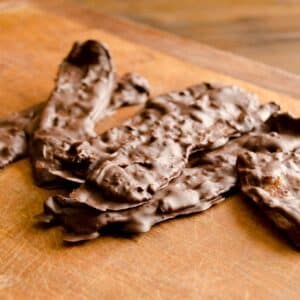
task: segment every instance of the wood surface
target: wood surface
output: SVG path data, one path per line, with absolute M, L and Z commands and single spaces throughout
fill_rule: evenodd
M 188 39 L 155 29 L 151 27 L 135 23 L 127 20 L 105 15 L 101 13 L 101 9 L 92 9 L 87 5 L 83 5 L 86 1 L 64 0 L 32 0 L 38 7 L 82 24 L 91 28 L 101 28 L 133 42 L 141 44 L 154 49 L 177 57 L 188 62 L 225 74 L 236 77 L 255 84 L 264 87 L 300 98 L 300 91 L 299 86 L 300 80 L 300 76 L 250 60 L 246 58 L 228 53 Z M 9 0 L 20 5 L 21 0 Z M 112 3 L 112 1 L 107 2 Z
M 299 58 L 300 44 L 300 2 L 296 0 L 239 0 L 235 1 L 229 0 L 189 0 L 185 1 L 177 0 L 170 1 L 160 0 L 153 1 L 143 0 L 117 0 L 113 1 L 101 0 L 80 0 L 85 4 L 96 10 L 103 12 L 125 17 L 135 21 L 147 24 L 154 27 L 172 32 L 202 42 L 206 44 L 260 61 L 296 73 L 300 74 L 300 62 Z
M 131 238 L 105 237 L 79 246 L 65 247 L 61 241 L 61 232 L 59 228 L 45 230 L 35 226 L 34 216 L 41 212 L 43 201 L 51 192 L 36 187 L 33 182 L 28 161 L 23 160 L 8 167 L 0 172 L 0 299 L 299 299 L 300 256 L 275 229 L 242 197 L 236 196 L 204 213 L 168 222 L 155 227 L 148 233 Z M 56 11 L 42 10 L 30 5 L 22 5 L 16 8 L 10 7 L 0 12 L 0 77 L 1 116 L 46 99 L 52 87 L 57 66 L 75 40 L 94 38 L 104 41 L 110 48 L 119 74 L 128 71 L 136 71 L 149 78 L 155 94 L 179 88 L 204 80 L 238 84 L 248 90 L 257 93 L 263 102 L 272 100 L 282 105 L 283 109 L 300 116 L 300 102 L 292 97 L 245 82 L 178 59 L 138 44 L 130 42 L 106 31 L 57 15 Z M 131 112 L 127 110 L 98 125 L 100 130 L 116 124 Z

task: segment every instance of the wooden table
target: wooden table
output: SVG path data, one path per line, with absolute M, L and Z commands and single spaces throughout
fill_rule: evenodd
M 80 0 L 94 10 L 123 17 L 161 29 L 202 42 L 211 46 L 275 66 L 295 73 L 300 74 L 300 62 L 299 58 L 300 46 L 300 2 L 296 0 L 239 0 L 235 1 L 229 0 L 188 0 L 184 1 L 178 0 L 167 1 L 163 0 L 150 1 L 144 0 L 116 0 L 112 1 L 102 0 Z
M 23 160 L 0 171 L 0 299 L 211 299 L 299 299 L 300 256 L 273 227 L 244 199 L 238 195 L 204 213 L 161 224 L 148 233 L 130 238 L 105 237 L 79 246 L 65 247 L 61 242 L 61 231 L 57 228 L 44 231 L 34 225 L 34 216 L 41 211 L 44 199 L 55 192 L 38 189 L 32 181 L 29 163 Z M 57 65 L 68 50 L 73 41 L 94 38 L 102 40 L 110 47 L 118 72 L 135 71 L 149 78 L 155 94 L 178 88 L 204 80 L 238 84 L 247 90 L 257 93 L 263 102 L 273 100 L 280 104 L 282 108 L 300 116 L 299 87 L 300 80 L 297 76 L 190 41 L 126 21 L 113 18 L 78 6 L 69 1 L 36 1 L 0 1 L 0 84 L 1 116 L 46 99 L 52 87 Z M 117 123 L 132 112 L 128 110 L 99 124 L 102 130 Z

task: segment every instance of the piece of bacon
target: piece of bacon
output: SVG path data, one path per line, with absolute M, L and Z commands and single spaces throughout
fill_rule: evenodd
M 30 152 L 34 176 L 38 184 L 47 186 L 56 185 L 60 178 L 50 170 L 60 170 L 60 161 L 55 158 L 54 153 L 64 153 L 69 150 L 72 144 L 96 136 L 95 127 L 96 121 L 103 116 L 110 101 L 115 83 L 114 71 L 110 55 L 106 47 L 99 42 L 93 40 L 89 40 L 82 43 L 75 43 L 70 52 L 60 65 L 56 81 L 55 87 L 42 111 L 37 125 L 31 139 Z

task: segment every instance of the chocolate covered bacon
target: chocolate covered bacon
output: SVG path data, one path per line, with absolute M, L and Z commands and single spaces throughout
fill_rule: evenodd
M 64 239 L 73 242 L 97 237 L 101 232 L 111 228 L 117 229 L 121 232 L 146 232 L 154 225 L 163 221 L 180 216 L 203 211 L 224 200 L 225 195 L 236 186 L 238 178 L 236 168 L 236 161 L 239 154 L 255 151 L 259 155 L 265 156 L 274 155 L 280 156 L 284 153 L 291 153 L 300 147 L 300 141 L 299 120 L 285 114 L 281 114 L 270 118 L 265 126 L 258 131 L 246 134 L 229 142 L 220 148 L 204 154 L 196 153 L 183 172 L 181 176 L 174 180 L 164 189 L 156 193 L 150 201 L 139 205 L 125 207 L 125 203 L 115 202 L 111 199 L 106 199 L 91 189 L 89 193 L 81 191 L 81 198 L 79 189 L 68 197 L 57 197 L 49 198 L 45 205 L 45 212 L 42 219 L 45 222 L 53 222 L 63 225 L 68 233 Z M 259 176 L 266 173 L 258 171 Z
M 40 218 L 43 222 L 61 224 L 68 232 L 64 240 L 72 241 L 76 241 L 94 238 L 98 236 L 101 231 L 113 227 L 117 227 L 119 231 L 124 232 L 138 233 L 148 231 L 154 225 L 163 221 L 182 215 L 190 214 L 203 211 L 215 204 L 224 200 L 224 195 L 235 186 L 236 181 L 235 162 L 238 153 L 241 149 L 246 140 L 246 137 L 241 137 L 234 140 L 217 150 L 208 153 L 204 155 L 198 153 L 189 166 L 184 169 L 182 175 L 171 182 L 166 188 L 161 190 L 154 195 L 150 201 L 139 205 L 130 203 L 116 202 L 111 199 L 107 199 L 92 189 L 85 190 L 81 188 L 71 194 L 70 197 L 51 197 L 45 203 L 45 212 Z
M 28 136 L 31 132 L 33 124 L 36 119 L 42 108 L 42 104 L 38 105 L 35 105 L 23 111 L 11 114 L 10 116 L 6 117 L 0 119 L 0 169 L 11 163 L 17 160 L 26 156 L 28 148 Z
M 55 167 L 48 170 L 50 173 L 68 181 L 77 182 L 84 182 L 86 178 L 86 174 L 89 167 L 94 161 L 107 158 L 127 141 L 133 137 L 133 131 L 126 125 L 117 128 L 113 128 L 98 136 L 89 138 L 82 141 L 78 141 L 70 145 L 66 151 L 58 151 L 54 148 L 53 156 L 56 161 L 60 163 Z M 128 106 L 144 104 L 148 100 L 150 93 L 150 89 L 148 81 L 143 77 L 135 73 L 127 73 L 118 79 L 111 98 L 108 105 L 103 112 L 103 117 L 114 113 L 120 108 Z M 143 122 L 144 120 L 140 118 L 139 122 Z
M 100 42 L 90 40 L 81 44 L 75 43 L 70 52 L 60 65 L 56 81 L 55 87 L 46 105 L 41 113 L 39 122 L 32 136 L 30 151 L 32 164 L 35 178 L 39 185 L 52 185 L 57 180 L 57 176 L 50 171 L 59 169 L 59 161 L 55 159 L 53 153 L 58 152 L 63 153 L 68 150 L 71 144 L 88 138 L 96 135 L 94 126 L 96 121 L 100 118 L 108 105 L 114 85 L 114 73 L 110 56 L 106 48 Z
M 66 233 L 64 239 L 71 242 L 93 239 L 110 230 L 129 233 L 140 233 L 149 231 L 155 224 L 181 216 L 202 212 L 223 201 L 230 191 L 239 187 L 277 226 L 284 231 L 296 246 L 300 247 L 300 212 L 298 199 L 300 195 L 300 144 L 299 131 L 300 119 L 293 118 L 288 114 L 278 114 L 279 107 L 272 103 L 260 105 L 256 96 L 248 93 L 235 86 L 224 86 L 206 83 L 198 84 L 176 92 L 168 93 L 149 99 L 149 86 L 147 80 L 137 74 L 127 73 L 117 81 L 109 52 L 100 42 L 89 40 L 82 43 L 75 43 L 70 52 L 60 65 L 54 89 L 46 102 L 0 120 L 0 168 L 30 153 L 35 178 L 39 185 L 50 187 L 72 182 L 81 183 L 80 187 L 64 195 L 56 195 L 46 200 L 40 220 L 45 223 L 62 225 Z M 119 126 L 111 129 L 100 135 L 96 134 L 96 122 L 125 105 L 146 104 L 137 114 Z
M 94 127 L 96 121 L 100 118 L 111 113 L 120 107 L 129 105 L 138 104 L 145 102 L 149 95 L 149 86 L 147 81 L 142 77 L 136 74 L 127 74 L 120 79 L 115 86 L 113 68 L 111 62 L 110 56 L 106 48 L 98 42 L 94 41 L 88 41 L 82 44 L 75 44 L 70 53 L 61 65 L 56 83 L 56 86 L 50 98 L 41 115 L 39 123 L 33 135 L 32 142 L 31 151 L 34 173 L 37 180 L 41 185 L 57 184 L 60 178 L 69 179 L 69 173 L 64 171 L 61 165 L 61 158 L 65 157 L 67 152 L 73 144 L 86 140 L 96 135 Z M 76 177 L 74 178 L 71 174 L 71 179 L 76 181 Z
M 284 231 L 296 247 L 300 248 L 300 157 L 300 149 L 295 151 L 275 153 L 262 153 L 248 152 L 239 156 L 238 165 L 238 172 L 241 184 L 241 189 L 246 196 L 254 202 L 277 227 Z
M 149 101 L 144 109 L 138 114 L 121 126 L 110 130 L 89 142 L 84 142 L 77 146 L 77 151 L 72 150 L 75 154 L 73 165 L 75 170 L 87 170 L 86 166 L 93 163 L 95 168 L 95 161 L 99 160 L 110 163 L 119 152 L 119 147 L 125 144 L 121 149 L 124 159 L 128 161 L 128 165 L 139 165 L 152 182 L 152 186 L 147 188 L 147 192 L 153 194 L 158 188 L 158 184 L 162 173 L 177 168 L 179 174 L 184 168 L 186 162 L 183 158 L 182 144 L 186 148 L 184 143 L 180 144 L 177 136 L 180 130 L 171 124 L 161 124 L 162 117 L 172 121 L 172 112 L 179 118 L 179 112 L 173 109 L 179 106 L 178 111 L 187 110 L 199 97 L 198 106 L 202 103 L 206 108 L 205 112 L 210 112 L 212 116 L 207 116 L 202 112 L 205 118 L 219 119 L 223 117 L 223 122 L 203 131 L 207 148 L 214 147 L 227 141 L 230 136 L 212 130 L 224 126 L 223 132 L 228 131 L 235 135 L 239 135 L 242 131 L 241 129 L 244 125 L 244 131 L 250 130 L 261 125 L 273 112 L 278 110 L 278 106 L 273 104 L 258 106 L 256 98 L 234 87 L 213 87 L 209 84 L 205 83 L 188 88 L 181 92 L 172 93 L 160 96 L 155 100 Z M 89 182 L 72 192 L 68 197 L 57 196 L 49 200 L 47 205 L 55 205 L 55 201 L 78 203 L 93 203 L 98 210 L 113 210 L 124 209 L 137 206 L 149 200 L 148 198 L 133 202 L 129 196 L 141 194 L 141 190 L 134 187 L 135 182 L 128 184 L 128 193 L 125 189 L 121 196 L 122 201 L 94 184 Z M 240 119 L 232 129 L 233 124 L 228 130 L 225 120 L 231 113 L 222 112 L 222 108 L 234 111 Z M 103 179 L 111 183 L 111 188 L 121 189 L 123 177 L 109 174 Z M 157 166 L 152 168 L 151 163 L 142 161 L 141 150 L 148 151 L 149 155 L 156 158 Z M 236 112 L 233 108 L 237 109 L 239 101 L 249 107 L 253 115 L 246 116 L 240 110 Z M 143 141 L 149 141 L 149 139 L 159 140 L 152 147 L 143 145 Z M 155 129 L 159 138 L 155 139 L 152 135 L 150 129 Z M 125 149 L 132 149 L 132 156 L 127 157 Z M 191 116 L 183 114 L 183 123 L 189 124 L 186 120 Z M 169 152 L 165 144 L 176 145 Z M 164 152 L 156 145 L 160 144 L 166 148 Z M 159 137 L 161 130 L 169 140 L 164 139 L 162 133 Z M 196 128 L 201 123 L 199 124 L 190 123 Z M 186 132 L 187 138 L 191 133 L 191 127 L 190 132 Z M 172 161 L 171 167 L 166 167 Z M 200 102 L 203 97 L 205 103 Z M 225 106 L 228 100 L 228 107 Z M 216 106 L 219 102 L 220 107 Z M 220 108 L 220 111 L 214 111 Z
M 286 234 L 296 247 L 300 248 L 300 148 L 300 119 L 293 119 L 287 114 L 282 114 L 272 120 L 272 126 L 276 127 L 282 134 L 272 136 L 273 140 L 267 143 L 269 151 L 264 153 L 251 151 L 240 153 L 237 165 L 238 175 L 242 192 L 259 207 L 259 208 L 276 226 L 286 233 Z
M 112 96 L 109 103 L 108 110 L 113 112 L 122 107 L 143 104 L 147 101 L 150 95 L 150 88 L 148 80 L 136 73 L 127 73 L 123 75 L 123 76 L 119 78 L 114 89 Z
M 45 102 L 33 106 L 25 110 L 18 112 L 16 112 L 6 117 L 0 118 L 0 169 L 11 163 L 19 159 L 27 156 L 30 137 L 34 130 L 40 114 L 46 103 Z M 104 117 L 116 112 L 120 108 L 133 105 L 145 104 L 149 96 L 149 83 L 145 78 L 135 73 L 126 73 L 118 79 L 108 106 L 105 110 L 103 116 Z M 54 148 L 54 152 L 53 156 L 58 160 L 65 161 L 70 161 L 73 154 L 59 151 L 56 153 Z M 59 171 L 59 175 L 64 175 L 61 169 Z M 55 173 L 55 170 L 51 169 L 52 172 Z M 77 183 L 79 179 L 75 177 Z M 72 167 L 73 170 L 74 165 Z
M 235 86 L 227 86 L 223 87 L 204 83 L 183 90 L 162 95 L 148 101 L 144 110 L 136 118 L 145 115 L 150 119 L 138 126 L 129 126 L 137 137 L 126 143 L 110 157 L 93 164 L 87 175 L 87 181 L 97 187 L 103 192 L 106 197 L 114 199 L 115 201 L 136 203 L 148 201 L 159 190 L 164 187 L 174 178 L 180 175 L 186 164 L 191 153 L 215 148 L 224 144 L 231 138 L 253 130 L 257 125 L 261 123 L 265 116 L 279 109 L 273 104 L 259 105 L 258 100 L 254 95 L 247 93 Z

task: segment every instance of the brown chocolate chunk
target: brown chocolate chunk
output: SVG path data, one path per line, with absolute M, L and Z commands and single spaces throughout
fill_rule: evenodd
M 42 108 L 42 104 L 38 105 L 35 105 L 23 111 L 15 113 L 7 117 L 0 119 L 0 169 L 11 163 L 27 155 L 28 135 L 30 133 L 32 124 L 36 119 L 37 116 Z
M 300 118 L 294 118 L 286 113 L 281 114 L 276 114 L 269 119 L 266 126 L 273 131 L 269 134 L 261 137 L 259 141 L 250 141 L 247 148 L 252 151 L 241 153 L 238 158 L 237 167 L 242 192 L 258 206 L 273 222 L 278 227 L 284 231 L 295 245 L 296 247 L 300 247 L 300 211 L 299 207 L 300 159 Z M 260 142 L 267 151 L 263 153 L 257 151 L 257 146 L 254 145 L 258 142 Z
M 143 77 L 136 73 L 126 73 L 119 79 L 114 90 L 111 100 L 109 104 L 109 109 L 115 112 L 118 108 L 128 106 L 140 104 L 144 104 L 148 100 L 150 93 L 150 87 L 148 81 Z
M 234 86 L 218 87 L 205 83 L 178 92 L 174 92 L 159 96 L 147 102 L 145 109 L 132 120 L 138 119 L 146 115 L 148 118 L 147 122 L 137 122 L 138 126 L 129 125 L 137 137 L 126 143 L 108 159 L 102 159 L 91 167 L 88 173 L 88 181 L 98 187 L 107 196 L 117 201 L 131 202 L 133 203 L 147 201 L 160 189 L 167 185 L 173 179 L 180 175 L 186 164 L 190 154 L 195 151 L 212 149 L 222 145 L 227 142 L 229 138 L 251 131 L 268 116 L 279 108 L 275 104 L 269 104 L 260 106 L 256 97 Z
M 245 195 L 249 197 L 273 222 L 278 227 L 284 231 L 296 247 L 300 248 L 300 149 L 294 151 L 274 153 L 263 153 L 247 152 L 240 155 L 238 161 L 237 167 L 241 185 L 241 189 Z
M 259 133 L 251 133 L 245 144 L 244 148 L 253 152 L 259 152 L 266 151 L 271 153 L 276 152 L 286 152 L 293 151 L 299 147 L 300 147 L 300 118 L 293 118 L 290 114 L 284 113 L 276 113 L 271 116 L 263 126 Z
M 49 99 L 40 116 L 40 120 L 33 134 L 30 151 L 33 168 L 36 181 L 41 185 L 51 185 L 57 181 L 57 176 L 50 170 L 59 170 L 60 161 L 56 160 L 53 154 L 59 152 L 64 153 L 69 149 L 72 144 L 96 135 L 94 128 L 95 123 L 103 114 L 110 100 L 114 85 L 114 74 L 109 52 L 102 44 L 96 41 L 89 40 L 81 44 L 75 43 L 70 52 L 60 66 L 57 77 L 55 87 Z

